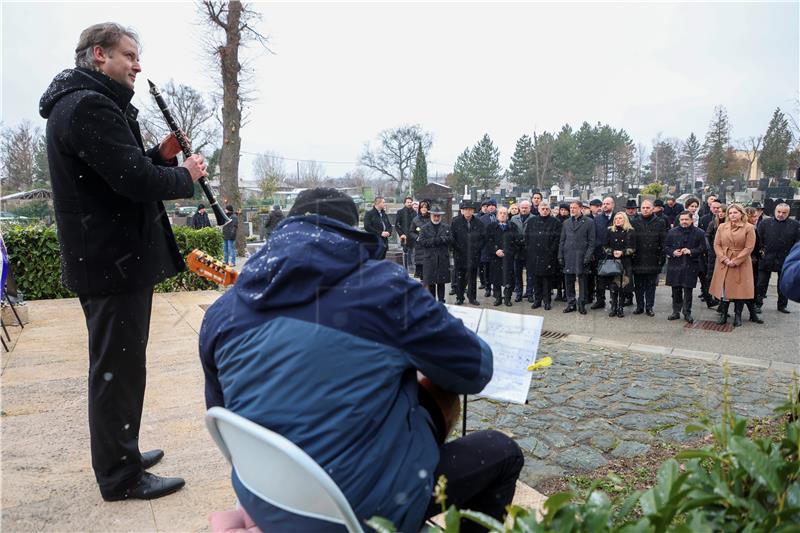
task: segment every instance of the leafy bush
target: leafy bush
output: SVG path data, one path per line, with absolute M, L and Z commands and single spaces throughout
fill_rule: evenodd
M 445 514 L 445 529 L 431 528 L 433 532 L 458 533 L 461 519 L 477 522 L 493 532 L 514 533 L 657 533 L 734 532 L 771 533 L 800 531 L 800 413 L 795 380 L 790 401 L 779 410 L 787 413 L 783 437 L 778 441 L 768 438 L 752 438 L 747 435 L 747 421 L 731 412 L 729 399 L 725 399 L 722 419 L 715 423 L 705 418 L 700 424 L 686 426 L 686 432 L 708 431 L 714 442 L 703 448 L 685 451 L 663 463 L 658 472 L 655 485 L 647 491 L 637 491 L 616 506 L 606 494 L 596 489 L 597 481 L 581 499 L 571 492 L 553 494 L 546 500 L 541 520 L 533 511 L 510 505 L 505 524 L 483 514 L 450 507 Z M 382 518 L 373 518 L 367 523 L 381 533 L 394 531 L 393 525 Z M 440 479 L 435 493 L 440 504 L 444 481 Z
M 50 220 L 54 220 L 54 212 L 47 199 L 35 199 L 22 202 L 15 208 L 10 208 L 9 211 L 17 215 L 38 219 L 44 219 L 50 216 Z
M 193 249 L 199 249 L 216 258 L 222 258 L 223 250 L 223 240 L 221 230 L 214 228 L 205 228 L 197 230 L 184 226 L 173 226 L 173 231 L 180 253 L 185 258 Z M 155 292 L 171 292 L 193 290 L 201 290 L 216 289 L 215 284 L 187 270 L 156 285 Z
M 50 299 L 76 296 L 62 285 L 60 279 L 61 268 L 59 247 L 55 226 L 4 224 L 3 236 L 9 255 L 10 264 L 19 288 L 27 299 Z M 216 257 L 221 257 L 223 242 L 221 233 L 218 229 L 206 228 L 199 230 L 175 226 L 173 229 L 180 252 L 184 258 L 191 250 L 198 248 Z M 215 285 L 190 272 L 186 271 L 157 285 L 156 292 L 168 292 L 184 290 L 192 290 L 215 289 Z
M 657 199 L 664 191 L 664 185 L 659 182 L 654 182 L 645 186 L 641 191 L 642 194 L 655 195 Z

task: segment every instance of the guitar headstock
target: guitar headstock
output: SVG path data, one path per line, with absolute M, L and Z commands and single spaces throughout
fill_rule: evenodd
M 186 258 L 187 267 L 196 274 L 222 286 L 228 286 L 234 284 L 238 276 L 237 271 L 211 256 L 195 248 Z

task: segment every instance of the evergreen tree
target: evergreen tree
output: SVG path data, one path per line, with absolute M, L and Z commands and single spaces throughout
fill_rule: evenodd
M 560 131 L 554 142 L 553 153 L 553 167 L 555 178 L 564 183 L 575 184 L 576 169 L 579 163 L 579 156 L 576 138 L 568 124 L 565 124 Z
M 693 132 L 692 132 L 685 142 L 683 146 L 681 157 L 682 175 L 684 179 L 684 185 L 688 188 L 693 187 L 699 162 L 702 156 L 703 148 L 699 141 Z
M 792 140 L 792 136 L 787 119 L 778 107 L 774 113 L 770 122 L 764 138 L 764 144 L 760 158 L 760 164 L 765 176 L 769 178 L 779 178 L 784 177 L 788 164 L 788 157 L 789 147 Z
M 511 181 L 519 186 L 528 188 L 533 186 L 535 180 L 533 165 L 533 147 L 530 137 L 525 134 L 517 141 L 514 153 L 511 158 L 511 162 L 508 171 L 508 176 Z
M 649 175 L 648 176 L 651 181 L 673 184 L 677 182 L 680 168 L 678 139 L 667 139 L 665 140 L 657 140 L 650 155 Z
M 714 115 L 710 123 L 704 146 L 705 155 L 704 162 L 706 173 L 706 182 L 710 184 L 718 184 L 723 180 L 731 175 L 731 156 L 728 149 L 730 145 L 730 127 L 726 110 L 723 106 L 717 106 L 714 111 Z
M 577 183 L 581 185 L 588 185 L 593 181 L 595 167 L 599 159 L 599 149 L 596 129 L 592 128 L 587 122 L 584 122 L 579 130 L 575 132 L 575 139 L 577 151 L 577 156 L 573 166 L 573 170 Z
M 33 179 L 32 188 L 45 188 L 49 187 L 50 180 L 50 176 L 46 144 L 46 136 L 42 135 L 38 138 L 34 153 Z
M 428 184 L 427 164 L 424 150 L 421 142 L 418 143 L 415 166 L 413 170 L 412 179 L 412 190 L 416 195 L 416 191 L 420 190 Z
M 472 171 L 470 162 L 471 158 L 471 153 L 468 147 L 457 157 L 454 167 L 453 173 L 455 176 L 454 186 L 458 194 L 462 194 L 465 186 L 474 186 L 474 176 Z
M 500 151 L 494 145 L 488 134 L 484 134 L 483 138 L 474 146 L 470 153 L 469 162 L 470 169 L 474 176 L 474 182 L 477 187 L 486 191 L 491 191 L 499 184 L 502 172 L 502 168 L 499 163 L 499 159 Z

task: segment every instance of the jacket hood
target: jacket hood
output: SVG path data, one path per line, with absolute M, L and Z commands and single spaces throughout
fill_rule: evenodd
M 330 287 L 334 287 L 369 260 L 378 258 L 384 246 L 377 237 L 329 217 L 317 215 L 307 215 L 287 218 L 280 223 L 262 248 L 248 260 L 234 287 L 238 297 L 255 309 L 263 310 L 307 304 L 315 300 Z
M 70 93 L 82 90 L 90 90 L 101 93 L 111 99 L 124 111 L 129 107 L 134 91 L 111 79 L 103 73 L 81 68 L 63 70 L 55 77 L 40 99 L 39 111 L 42 118 L 47 119 L 50 115 L 53 108 L 59 100 Z M 137 110 L 133 107 L 134 115 Z

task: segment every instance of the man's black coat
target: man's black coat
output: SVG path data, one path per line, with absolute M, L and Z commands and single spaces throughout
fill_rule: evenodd
M 178 160 L 162 161 L 156 147 L 145 153 L 136 117 L 138 112 L 130 103 L 134 92 L 101 73 L 79 68 L 66 70 L 57 75 L 40 100 L 40 115 L 47 119 L 46 138 L 53 197 L 62 261 L 62 283 L 80 295 L 96 295 L 125 292 L 153 285 L 183 270 L 184 264 L 175 241 L 162 201 L 193 196 L 194 189 L 189 170 L 175 166 Z
M 660 272 L 666 258 L 664 251 L 664 242 L 668 228 L 665 220 L 655 215 L 649 217 L 639 216 L 631 223 L 634 229 L 635 253 L 633 257 L 633 273 L 638 274 L 656 274 Z
M 388 248 L 388 237 L 381 237 L 381 233 L 385 231 L 391 235 L 393 228 L 387 214 L 383 211 L 379 211 L 374 207 L 365 213 L 364 222 L 364 230 L 377 236 L 383 242 L 385 247 Z
M 470 269 L 479 267 L 481 250 L 485 244 L 485 225 L 474 215 L 468 223 L 466 219 L 462 214 L 453 219 L 451 226 L 451 232 L 453 240 L 454 262 L 456 268 Z
M 687 228 L 678 226 L 669 230 L 666 237 L 663 252 L 667 258 L 667 266 L 666 285 L 673 287 L 693 288 L 697 285 L 698 275 L 702 269 L 703 253 L 706 248 L 705 233 L 700 229 L 691 225 Z M 692 254 L 675 257 L 673 254 L 677 249 L 688 248 Z
M 783 221 L 779 221 L 774 218 L 765 218 L 758 227 L 758 232 L 764 252 L 763 257 L 759 263 L 759 270 L 767 270 L 773 272 L 780 272 L 784 262 L 789 252 L 796 242 L 800 242 L 800 222 L 792 219 L 787 219 Z
M 538 276 L 550 276 L 559 274 L 558 252 L 562 228 L 562 223 L 555 217 L 550 216 L 544 217 L 538 216 L 529 220 L 525 228 L 524 245 L 527 258 L 527 268 L 534 274 Z

